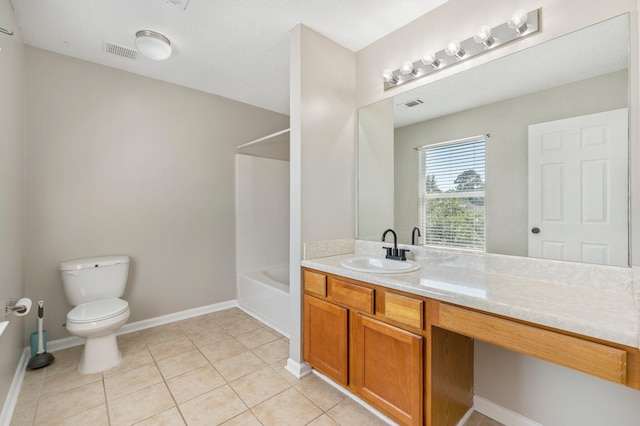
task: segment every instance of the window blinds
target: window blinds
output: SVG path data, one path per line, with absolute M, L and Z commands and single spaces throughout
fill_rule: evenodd
M 420 227 L 423 233 L 423 244 L 485 250 L 485 211 L 484 207 L 485 187 L 485 136 L 477 137 L 434 145 L 429 145 L 418 148 L 419 160 Z

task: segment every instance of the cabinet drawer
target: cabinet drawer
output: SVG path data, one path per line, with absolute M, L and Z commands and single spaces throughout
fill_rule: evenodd
M 384 300 L 385 312 L 385 317 L 413 327 L 422 329 L 423 325 L 423 309 L 424 301 L 400 295 L 394 293 L 386 292 Z
M 303 278 L 304 280 L 304 288 L 305 292 L 323 297 L 326 297 L 327 293 L 327 288 L 326 283 L 327 279 L 326 275 L 312 271 L 304 270 Z
M 330 278 L 329 281 L 330 292 L 329 296 L 336 302 L 370 314 L 374 314 L 374 290 L 370 288 L 364 287 L 359 285 L 353 284 Z
M 575 337 L 491 316 L 444 304 L 441 304 L 439 310 L 439 327 L 446 329 L 518 352 L 535 357 L 608 380 L 617 383 L 626 384 L 627 356 L 626 351 Z

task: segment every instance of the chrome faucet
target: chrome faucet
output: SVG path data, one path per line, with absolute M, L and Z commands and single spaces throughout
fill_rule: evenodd
M 418 227 L 414 227 L 412 231 L 411 243 L 412 245 L 416 245 L 415 242 L 415 234 L 417 230 L 417 236 L 420 237 L 421 237 L 420 229 Z
M 391 232 L 394 239 L 394 243 L 393 247 L 383 247 L 386 251 L 386 258 L 403 261 L 407 260 L 405 253 L 411 251 L 407 249 L 398 249 L 397 244 L 397 234 L 393 229 L 389 228 L 390 229 L 385 230 L 382 236 L 381 242 L 385 242 L 386 237 L 387 233 Z

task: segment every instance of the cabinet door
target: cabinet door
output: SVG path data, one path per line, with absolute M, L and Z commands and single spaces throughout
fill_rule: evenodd
M 304 359 L 312 366 L 337 382 L 346 386 L 348 381 L 348 310 L 344 308 L 314 297 L 304 295 L 304 322 L 303 351 Z
M 423 337 L 414 334 L 365 316 L 358 314 L 356 320 L 355 355 L 354 359 L 356 388 L 362 397 L 402 424 L 422 425 L 423 377 Z

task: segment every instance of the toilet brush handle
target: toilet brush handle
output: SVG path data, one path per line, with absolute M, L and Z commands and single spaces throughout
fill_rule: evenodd
M 43 333 L 43 301 L 39 301 L 38 304 L 38 320 L 37 318 L 38 326 L 38 347 L 37 354 L 41 354 L 45 352 L 44 350 Z

